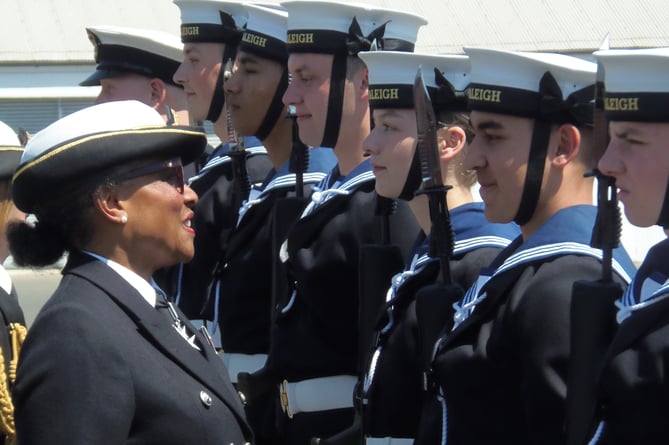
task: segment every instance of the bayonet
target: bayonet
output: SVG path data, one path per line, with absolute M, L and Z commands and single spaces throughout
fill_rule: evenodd
M 615 178 L 602 174 L 595 166 L 589 175 L 594 175 L 597 179 L 597 198 L 598 212 L 591 240 L 591 245 L 596 248 L 602 249 L 603 253 L 602 266 L 602 280 L 609 283 L 612 279 L 612 250 L 620 245 L 621 216 L 617 200 L 617 189 L 615 183 Z M 599 60 L 597 66 L 593 123 L 593 148 L 595 155 L 595 163 L 599 160 L 606 150 L 609 141 L 608 128 L 608 123 L 605 117 L 604 104 L 605 87 L 604 80 L 604 66 Z M 608 35 L 607 35 L 600 50 L 608 50 Z
M 439 258 L 442 271 L 443 282 L 447 284 L 451 282 L 449 260 L 452 254 L 454 240 L 446 198 L 447 191 L 453 187 L 443 185 L 437 134 L 437 117 L 422 76 L 422 69 L 420 66 L 415 77 L 413 92 L 417 127 L 417 150 L 419 155 L 422 178 L 422 187 L 417 194 L 428 194 L 430 217 L 432 222 L 430 248 L 429 255 L 434 258 Z

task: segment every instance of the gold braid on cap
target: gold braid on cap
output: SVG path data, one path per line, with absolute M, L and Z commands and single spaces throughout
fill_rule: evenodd
M 5 369 L 5 363 L 3 351 L 0 348 L 0 429 L 5 435 L 5 444 L 16 444 L 16 432 L 14 420 L 14 407 L 12 402 L 10 388 L 15 382 L 18 363 L 19 352 L 27 334 L 27 328 L 19 323 L 10 323 L 9 328 L 12 352 L 8 373 Z

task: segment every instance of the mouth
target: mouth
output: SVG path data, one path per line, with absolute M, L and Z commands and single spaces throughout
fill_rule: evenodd
M 378 173 L 380 173 L 386 170 L 387 170 L 386 167 L 379 165 L 374 164 L 372 163 L 371 165 L 373 173 L 376 175 Z
M 192 226 L 192 217 L 194 216 L 190 215 L 182 224 L 182 226 L 183 226 L 185 230 L 194 235 L 195 233 L 195 231 Z

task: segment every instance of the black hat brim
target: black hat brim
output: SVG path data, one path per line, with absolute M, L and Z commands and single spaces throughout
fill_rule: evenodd
M 53 199 L 65 185 L 88 180 L 101 172 L 128 162 L 143 159 L 180 157 L 184 165 L 191 163 L 203 153 L 207 143 L 206 134 L 189 127 L 172 126 L 168 127 L 155 127 L 91 134 L 65 142 L 42 153 L 37 157 L 19 165 L 13 177 L 12 193 L 14 202 L 18 208 L 27 213 L 33 213 L 36 206 L 45 201 Z
M 78 84 L 81 86 L 99 86 L 101 85 L 100 81 L 104 79 L 116 78 L 121 77 L 128 75 L 133 73 L 127 71 L 107 69 L 98 69 L 85 79 Z

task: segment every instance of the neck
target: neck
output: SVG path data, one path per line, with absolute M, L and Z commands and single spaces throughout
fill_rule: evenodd
M 537 206 L 530 220 L 520 228 L 524 240 L 528 239 L 545 223 L 556 213 L 563 209 L 579 205 L 593 205 L 593 191 L 594 179 L 584 179 L 581 172 L 576 172 L 578 174 L 561 176 L 559 181 L 551 181 L 551 177 L 542 191 Z
M 410 208 L 416 219 L 424 234 L 428 235 L 431 231 L 431 221 L 429 211 L 429 204 L 428 199 L 426 195 L 420 195 L 415 197 L 410 201 L 408 203 Z
M 292 122 L 284 116 L 281 116 L 267 137 L 262 142 L 267 152 L 274 169 L 277 170 L 289 160 L 292 148 Z
M 363 146 L 363 142 L 370 133 L 370 121 L 369 108 L 365 107 L 365 112 L 361 115 L 357 113 L 358 119 L 343 120 L 341 125 L 338 139 L 333 151 L 338 160 L 339 171 L 343 175 L 347 175 L 357 166 L 365 160 Z M 347 125 L 347 123 L 357 122 L 357 125 Z
M 340 140 L 336 145 L 333 151 L 338 161 L 339 170 L 342 175 L 347 175 L 356 167 L 366 159 L 362 145 L 362 142 L 370 132 L 368 131 L 365 133 L 360 133 L 354 137 L 343 138 L 340 134 Z
M 213 123 L 213 128 L 214 132 L 220 140 L 223 145 L 229 142 L 228 129 L 227 121 L 225 115 L 225 110 L 224 110 L 218 120 Z
M 429 209 L 429 198 L 425 195 L 420 195 L 409 201 L 409 206 L 414 214 L 421 228 L 425 234 L 430 234 L 432 225 Z M 457 185 L 448 191 L 446 197 L 448 210 L 450 211 L 462 205 L 473 202 L 473 196 L 470 189 L 462 185 Z

